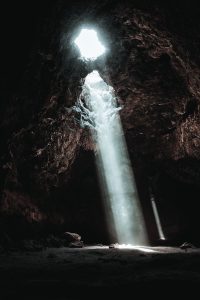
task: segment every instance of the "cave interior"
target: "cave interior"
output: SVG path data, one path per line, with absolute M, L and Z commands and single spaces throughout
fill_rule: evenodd
M 38 2 L 32 0 L 25 3 L 19 1 L 3 3 L 2 10 L 1 80 L 0 127 L 1 137 L 0 160 L 1 167 L 0 226 L 0 250 L 3 254 L 24 248 L 28 241 L 35 241 L 36 246 L 59 247 L 63 246 L 63 233 L 67 231 L 79 233 L 86 245 L 108 245 L 116 242 L 109 233 L 108 223 L 95 160 L 97 150 L 88 128 L 82 128 L 73 107 L 81 92 L 85 77 L 94 70 L 98 70 L 104 81 L 113 87 L 120 107 L 120 115 L 132 167 L 135 177 L 149 239 L 151 246 L 171 246 L 178 247 L 186 241 L 196 247 L 200 246 L 200 226 L 199 209 L 200 181 L 200 124 L 199 120 L 200 84 L 200 60 L 199 55 L 200 37 L 199 8 L 189 0 L 185 2 L 136 0 L 119 1 L 113 0 L 109 1 L 81 0 L 74 1 L 54 0 Z M 94 28 L 98 32 L 108 51 L 94 61 L 84 62 L 73 42 L 82 27 Z M 156 202 L 166 240 L 160 241 L 151 205 L 151 195 Z

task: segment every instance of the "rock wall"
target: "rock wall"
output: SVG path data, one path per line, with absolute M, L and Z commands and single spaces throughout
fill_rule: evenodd
M 50 7 L 35 25 L 35 38 L 30 48 L 30 57 L 23 72 L 21 83 L 9 94 L 2 109 L 1 128 L 3 143 L 1 150 L 1 193 L 0 208 L 3 232 L 7 232 L 9 222 L 9 233 L 20 232 L 20 227 L 16 230 L 12 224 L 14 218 L 23 219 L 23 223 L 38 225 L 41 231 L 46 227 L 77 230 L 90 241 L 109 240 L 95 165 L 95 146 L 92 142 L 88 130 L 80 127 L 72 107 L 79 96 L 84 78 L 93 68 L 98 69 L 104 79 L 114 87 L 119 104 L 123 107 L 121 117 L 130 156 L 133 165 L 151 239 L 158 239 L 149 199 L 149 186 L 152 189 L 160 211 L 165 233 L 169 239 L 191 239 L 198 242 L 198 229 L 199 223 L 196 211 L 198 200 L 200 182 L 199 161 L 200 132 L 199 113 L 200 61 L 197 49 L 200 42 L 198 18 L 198 12 L 194 5 L 189 9 L 183 4 L 177 5 L 162 5 L 155 1 L 151 2 L 145 1 L 75 1 L 70 3 L 65 1 L 51 2 Z M 73 43 L 73 39 L 83 24 L 93 26 L 98 30 L 108 50 L 106 55 L 100 58 L 94 63 L 87 65 L 79 59 L 79 54 Z

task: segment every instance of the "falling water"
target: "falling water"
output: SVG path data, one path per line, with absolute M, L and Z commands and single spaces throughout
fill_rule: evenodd
M 118 111 L 122 108 L 117 107 L 117 102 L 115 97 L 113 88 L 105 83 L 97 71 L 92 71 L 85 79 L 81 96 L 75 108 L 80 113 L 82 126 L 86 126 L 90 127 L 93 134 L 93 138 L 97 146 L 98 158 L 98 168 L 101 175 L 102 187 L 106 200 L 107 211 L 111 211 L 111 215 L 108 214 L 110 227 L 114 228 L 117 238 L 118 243 L 126 243 L 134 245 L 147 245 L 147 238 L 143 216 L 141 209 L 135 184 L 134 176 L 132 172 L 125 141 Z

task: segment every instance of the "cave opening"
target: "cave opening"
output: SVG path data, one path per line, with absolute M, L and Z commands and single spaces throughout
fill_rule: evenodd
M 82 28 L 79 34 L 74 41 L 74 42 L 77 46 L 78 47 L 81 54 L 81 58 L 88 60 L 94 60 L 105 53 L 106 49 L 100 41 L 96 31 L 93 29 Z

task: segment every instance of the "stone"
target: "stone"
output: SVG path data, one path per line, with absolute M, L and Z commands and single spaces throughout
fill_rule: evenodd
M 109 247 L 111 249 L 116 248 L 116 244 L 110 244 Z
M 65 232 L 64 234 L 64 238 L 65 238 L 67 242 L 77 242 L 81 241 L 81 236 L 79 234 L 70 232 Z
M 83 241 L 74 241 L 76 242 L 71 242 L 69 245 L 70 248 L 83 248 L 84 244 L 83 246 Z
M 193 244 L 186 242 L 184 242 L 180 247 L 181 249 L 187 251 L 188 249 L 192 249 L 196 248 Z

